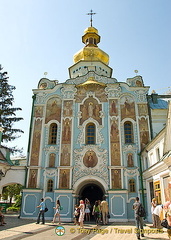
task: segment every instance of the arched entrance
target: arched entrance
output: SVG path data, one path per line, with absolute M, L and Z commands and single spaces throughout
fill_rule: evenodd
M 93 183 L 94 184 L 88 184 L 82 187 L 79 194 L 79 199 L 81 199 L 85 200 L 85 198 L 88 198 L 92 206 L 93 204 L 94 206 L 95 201 L 98 200 L 102 200 L 104 195 L 104 193 L 101 188 L 97 185 Z

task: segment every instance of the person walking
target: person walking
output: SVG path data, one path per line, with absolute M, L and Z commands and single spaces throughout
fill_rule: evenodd
M 80 206 L 79 204 L 80 213 L 78 222 L 80 223 L 80 228 L 83 228 L 83 223 L 84 219 L 85 209 L 84 201 L 82 200 L 80 200 Z
M 104 198 L 102 202 L 101 201 L 101 206 L 102 220 L 104 225 L 107 224 L 108 219 L 107 218 L 108 213 L 109 211 L 108 204 L 105 197 Z
M 162 229 L 161 222 L 161 221 L 163 218 L 163 205 L 161 204 L 162 205 L 157 205 L 154 210 L 153 212 L 154 218 L 154 227 L 158 229 Z
M 156 199 L 154 198 L 153 197 L 151 204 L 151 210 L 152 218 L 153 228 L 155 226 L 154 219 L 154 213 L 153 215 L 154 210 L 157 205 Z
M 100 220 L 101 215 L 100 212 L 100 206 L 98 202 L 99 201 L 95 201 L 95 205 L 93 207 L 92 215 L 94 215 L 95 220 L 97 226 Z
M 36 207 L 39 208 L 40 208 L 37 220 L 36 224 L 39 224 L 41 215 L 42 217 L 42 224 L 45 224 L 45 220 L 44 216 L 45 210 L 45 203 L 43 198 L 42 198 L 40 203 L 41 204 Z
M 61 224 L 60 219 L 60 209 L 61 207 L 60 202 L 61 201 L 57 200 L 56 205 L 54 208 L 56 210 L 54 215 L 52 223 L 55 223 L 56 217 L 58 217 L 59 224 Z
M 144 237 L 144 234 L 143 223 L 144 225 L 143 221 L 143 217 L 140 217 L 138 214 L 138 208 L 139 208 L 141 203 L 139 201 L 139 197 L 136 197 L 135 202 L 133 205 L 134 214 L 135 218 L 136 228 L 137 239 L 140 239 L 140 234 L 141 232 L 141 237 Z

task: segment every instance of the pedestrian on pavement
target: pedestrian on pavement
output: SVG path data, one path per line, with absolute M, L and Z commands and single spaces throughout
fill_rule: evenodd
M 82 200 L 80 200 L 80 206 L 79 204 L 80 213 L 79 220 L 78 220 L 80 224 L 80 228 L 83 228 L 83 224 L 85 212 L 85 208 L 84 201 Z
M 161 225 L 161 220 L 163 220 L 163 205 L 161 204 L 162 205 L 157 205 L 154 210 L 153 212 L 154 216 L 154 227 L 158 229 L 162 229 L 163 227 Z
M 85 215 L 86 221 L 90 221 L 90 206 L 91 208 L 89 200 L 86 198 L 85 201 Z
M 2 212 L 3 208 L 4 207 L 0 206 L 0 226 L 4 226 L 2 225 L 6 224 L 4 218 L 5 218 Z
M 45 224 L 45 220 L 44 216 L 45 210 L 45 203 L 43 198 L 42 198 L 40 203 L 41 204 L 36 207 L 39 208 L 40 208 L 37 220 L 36 224 L 39 224 L 41 215 L 42 217 L 42 224 Z
M 138 212 L 138 208 L 139 208 L 141 203 L 139 201 L 139 197 L 136 197 L 135 202 L 133 205 L 134 214 L 135 218 L 136 228 L 137 239 L 140 239 L 140 233 L 142 238 L 143 236 L 144 238 L 144 234 L 143 223 L 144 225 L 143 221 L 143 217 L 140 217 L 137 212 Z
M 95 220 L 96 224 L 97 226 L 99 222 L 101 217 L 100 204 L 99 206 L 98 201 L 95 201 L 95 205 L 93 207 L 92 215 L 94 215 Z
M 80 213 L 79 205 L 76 204 L 75 207 L 74 214 L 73 212 L 74 218 L 74 223 L 75 225 L 79 225 L 78 221 Z
M 108 220 L 107 216 L 109 211 L 108 204 L 105 197 L 104 196 L 102 203 L 101 201 L 101 206 L 102 220 L 104 225 L 107 224 Z
M 154 213 L 153 213 L 155 208 L 157 205 L 156 199 L 154 198 L 153 197 L 151 204 L 151 209 L 152 219 L 153 227 L 155 227 L 154 218 Z
M 60 209 L 61 207 L 59 199 L 58 201 L 57 199 L 56 206 L 53 208 L 56 209 L 52 223 L 55 223 L 56 217 L 58 217 L 59 224 L 61 224 L 60 219 Z

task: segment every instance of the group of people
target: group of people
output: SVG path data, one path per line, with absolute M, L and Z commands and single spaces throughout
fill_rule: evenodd
M 171 201 L 167 201 L 166 203 L 157 205 L 157 202 L 155 198 L 153 198 L 151 204 L 152 222 L 153 223 L 152 227 L 159 229 L 161 229 L 163 228 L 162 224 L 162 220 L 164 220 L 165 218 L 166 223 L 165 227 L 167 228 L 167 231 L 169 239 L 171 240 Z M 144 233 L 143 224 L 144 226 L 143 218 L 144 217 L 140 216 L 138 210 L 141 205 L 141 204 L 139 201 L 139 197 L 136 197 L 135 202 L 133 205 L 133 209 L 135 214 L 135 220 L 137 231 L 136 230 L 137 238 L 138 239 L 140 239 L 140 235 L 142 237 L 144 237 Z
M 75 205 L 74 218 L 74 223 L 80 225 L 81 228 L 83 228 L 83 224 L 84 220 L 89 221 L 90 221 L 91 206 L 90 202 L 86 197 L 85 201 L 81 200 L 79 205 Z M 108 220 L 108 218 L 109 210 L 107 201 L 104 199 L 103 201 L 97 200 L 96 199 L 94 206 L 93 204 L 92 214 L 94 217 L 96 225 L 97 225 L 102 221 L 104 225 L 107 224 Z

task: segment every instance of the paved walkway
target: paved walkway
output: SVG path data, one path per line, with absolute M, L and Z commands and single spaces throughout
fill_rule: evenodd
M 48 220 L 45 225 L 39 224 L 35 224 L 34 220 L 26 219 L 18 219 L 18 217 L 14 215 L 13 216 L 9 216 L 5 216 L 7 224 L 0 227 L 0 239 L 7 240 L 18 240 L 22 239 L 31 240 L 55 240 L 57 239 L 78 240 L 82 239 L 87 240 L 91 239 L 94 240 L 108 239 L 117 240 L 136 240 L 135 228 L 135 224 L 133 222 L 123 223 L 111 223 L 108 225 L 99 225 L 98 227 L 92 223 L 85 223 L 84 229 L 80 229 L 79 226 L 76 226 L 72 223 L 62 223 L 61 225 L 53 224 Z M 151 224 L 147 224 L 144 228 L 145 232 L 145 237 L 140 238 L 146 240 L 168 240 L 167 234 L 165 228 L 164 231 L 159 233 L 156 229 L 150 228 Z

